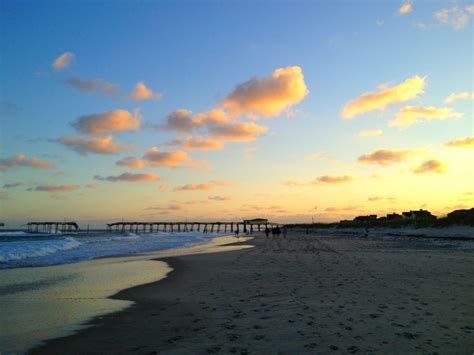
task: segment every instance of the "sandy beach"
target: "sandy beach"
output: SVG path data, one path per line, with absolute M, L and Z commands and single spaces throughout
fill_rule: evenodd
M 474 298 L 470 297 L 474 292 L 474 255 L 473 251 L 408 241 L 383 241 L 359 238 L 324 237 L 290 232 L 287 239 L 267 239 L 261 235 L 244 243 L 255 248 L 209 254 L 192 255 L 162 259 L 174 269 L 166 278 L 158 282 L 126 289 L 112 297 L 137 302 L 129 308 L 94 320 L 89 327 L 72 336 L 56 339 L 31 352 L 36 354 L 69 353 L 240 353 L 430 353 L 448 353 L 471 354 L 474 349 Z

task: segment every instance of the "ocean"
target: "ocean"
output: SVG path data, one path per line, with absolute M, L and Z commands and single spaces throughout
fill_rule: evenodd
M 73 263 L 96 258 L 103 257 L 134 254 L 195 245 L 205 242 L 218 234 L 194 232 L 173 233 L 161 232 L 139 234 L 98 231 L 55 234 L 29 233 L 24 231 L 13 230 L 0 232 L 0 269 L 24 267 L 34 267 Z

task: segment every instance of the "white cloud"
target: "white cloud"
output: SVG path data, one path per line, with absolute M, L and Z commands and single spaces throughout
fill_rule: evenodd
M 402 15 L 408 14 L 408 13 L 412 12 L 413 8 L 412 5 L 412 1 L 405 1 L 401 6 L 399 9 L 399 13 Z
M 55 71 L 60 71 L 68 68 L 70 65 L 75 56 L 73 53 L 69 52 L 65 52 L 56 58 L 53 62 L 52 66 Z
M 458 93 L 453 93 L 448 96 L 445 100 L 445 103 L 448 104 L 452 103 L 459 100 L 474 100 L 474 92 L 462 92 Z
M 465 9 L 458 7 L 460 6 L 456 6 L 449 8 L 444 8 L 436 12 L 434 16 L 441 24 L 447 25 L 451 27 L 456 30 L 460 30 L 464 28 L 470 19 L 471 14 L 473 13 L 472 8 L 473 5 L 465 7 Z

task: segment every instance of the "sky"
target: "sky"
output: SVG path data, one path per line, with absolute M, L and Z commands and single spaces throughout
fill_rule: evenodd
M 260 217 L 277 222 L 335 221 L 365 214 L 383 214 L 423 208 L 441 216 L 453 210 L 474 207 L 473 42 L 474 2 L 461 0 L 409 1 L 112 1 L 3 1 L 0 5 L 0 219 L 10 227 L 41 220 L 72 220 L 98 227 L 117 220 L 162 221 L 232 221 Z

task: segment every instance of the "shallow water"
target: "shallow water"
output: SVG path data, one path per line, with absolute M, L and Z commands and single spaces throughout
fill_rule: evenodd
M 96 316 L 120 310 L 129 306 L 131 302 L 106 298 L 122 289 L 145 283 L 156 281 L 164 277 L 171 270 L 166 263 L 152 260 L 129 260 L 120 257 L 100 259 L 74 264 L 39 267 L 8 269 L 0 270 L 0 278 L 1 282 L 0 291 L 0 352 L 22 352 L 44 339 L 67 335 L 80 328 L 84 322 Z

